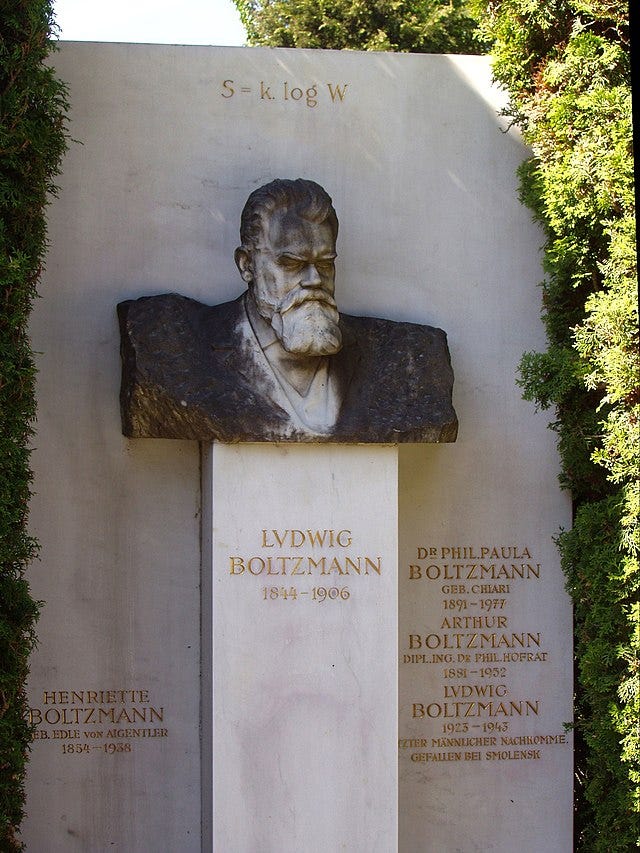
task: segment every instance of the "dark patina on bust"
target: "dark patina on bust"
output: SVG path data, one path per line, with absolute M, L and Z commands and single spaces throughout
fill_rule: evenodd
M 173 438 L 226 442 L 263 441 L 374 443 L 455 441 L 458 423 L 451 401 L 453 378 L 445 332 L 434 327 L 339 314 L 333 297 L 338 221 L 329 196 L 316 182 L 301 180 L 276 180 L 251 193 L 241 217 L 241 244 L 234 257 L 248 289 L 237 300 L 212 307 L 173 293 L 119 303 L 123 366 L 121 404 L 124 435 L 132 437 Z

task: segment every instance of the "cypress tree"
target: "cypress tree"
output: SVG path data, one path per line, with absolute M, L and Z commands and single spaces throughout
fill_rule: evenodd
M 534 154 L 520 169 L 521 198 L 531 209 L 545 232 L 543 315 L 549 344 L 546 352 L 525 354 L 520 365 L 524 395 L 542 408 L 554 408 L 562 466 L 561 481 L 573 493 L 574 526 L 559 536 L 562 565 L 574 604 L 576 669 L 575 733 L 576 737 L 576 850 L 626 853 L 638 844 L 640 761 L 640 698 L 639 545 L 640 361 L 638 343 L 637 267 L 633 170 L 628 6 L 619 0 L 555 0 L 549 3 L 532 3 L 527 0 L 495 0 L 483 16 L 484 35 L 493 41 L 494 76 L 510 92 L 509 112 Z
M 39 605 L 31 598 L 25 573 L 38 548 L 27 529 L 30 488 L 29 452 L 35 414 L 34 367 L 27 325 L 46 248 L 45 208 L 66 146 L 65 113 L 67 106 L 65 89 L 46 62 L 52 48 L 53 4 L 44 0 L 1 0 L 0 11 L 0 457 L 3 466 L 0 481 L 0 850 L 11 851 L 23 849 L 17 833 L 23 816 L 25 767 L 32 731 L 27 719 L 25 683 L 28 672 L 28 656 L 35 643 L 34 627 Z

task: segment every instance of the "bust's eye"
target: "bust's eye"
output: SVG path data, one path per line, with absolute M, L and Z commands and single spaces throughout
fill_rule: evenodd
M 317 261 L 315 265 L 317 270 L 321 273 L 326 274 L 333 272 L 335 264 L 331 258 L 326 260 L 321 260 Z
M 287 256 L 282 256 L 279 260 L 279 265 L 284 269 L 288 271 L 295 272 L 302 270 L 304 266 L 304 262 L 299 259 L 294 258 Z

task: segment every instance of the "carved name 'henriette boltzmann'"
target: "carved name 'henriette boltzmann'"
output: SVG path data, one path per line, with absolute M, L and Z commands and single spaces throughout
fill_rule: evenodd
M 241 245 L 235 252 L 236 265 L 249 289 L 235 301 L 211 307 L 176 294 L 141 298 L 118 305 L 122 337 L 123 377 L 121 399 L 124 434 L 131 437 L 180 438 L 223 441 L 370 442 L 454 442 L 458 425 L 451 401 L 453 379 L 445 333 L 437 328 L 380 319 L 340 315 L 333 297 L 338 220 L 329 195 L 317 183 L 300 179 L 274 181 L 251 193 L 241 216 Z

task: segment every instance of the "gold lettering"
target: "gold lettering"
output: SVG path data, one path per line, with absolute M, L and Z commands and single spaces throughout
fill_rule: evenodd
M 251 575 L 258 575 L 262 573 L 266 567 L 266 563 L 264 559 L 258 556 L 253 556 L 255 557 L 250 557 L 247 563 L 247 567 Z M 258 568 L 253 567 L 257 564 Z
M 98 724 L 106 721 L 113 723 L 114 721 L 114 713 L 115 713 L 113 708 L 97 708 L 98 718 Z
M 115 723 L 119 723 L 124 720 L 128 723 L 134 723 L 133 715 L 129 715 L 126 708 L 122 708 L 116 717 L 113 715 L 113 709 L 108 709 L 112 712 L 110 716 L 110 722 Z
M 348 83 L 344 83 L 341 88 L 339 84 L 332 85 L 331 83 L 327 83 L 328 88 L 331 96 L 332 102 L 335 102 L 337 97 L 340 102 L 343 101 L 348 87 Z
M 337 542 L 340 547 L 350 547 L 352 543 L 352 535 L 350 530 L 340 530 L 337 535 Z
M 283 557 L 278 558 L 281 560 L 282 571 L 272 571 L 272 565 L 271 556 L 267 558 L 267 575 L 277 575 L 281 574 L 286 575 L 286 570 L 284 567 L 283 561 L 287 559 Z
M 345 573 L 348 574 L 350 573 L 350 567 L 356 574 L 360 575 L 361 571 L 361 558 L 359 557 L 356 558 L 357 562 L 351 558 L 347 556 L 345 559 Z
M 425 712 L 419 716 L 425 715 L 432 719 L 441 718 L 486 718 L 539 715 L 540 705 L 538 700 L 527 700 L 500 702 L 496 703 L 492 701 L 486 702 L 476 701 L 433 702 L 425 706 L 419 703 L 414 704 L 414 708 L 420 708 Z
M 489 751 L 485 754 L 485 760 L 536 760 L 541 758 L 541 750 L 523 750 L 525 751 L 514 750 L 497 752 Z
M 325 568 L 326 558 L 324 557 L 319 558 L 319 560 L 315 561 L 312 557 L 308 557 L 308 563 L 309 567 L 308 574 L 312 574 L 312 568 L 321 568 L 321 574 L 325 574 Z
M 541 643 L 541 632 L 503 633 L 487 633 L 470 632 L 466 633 L 434 633 L 426 635 L 420 642 L 429 649 L 473 649 L 524 648 L 539 647 Z M 453 623 L 455 619 L 464 617 L 446 617 L 443 623 Z M 472 621 L 465 623 L 465 628 L 477 623 Z M 414 645 L 409 648 L 421 648 L 421 645 Z M 475 617 L 479 620 L 491 617 Z M 498 619 L 507 619 L 507 617 L 494 617 Z M 467 617 L 471 621 L 474 617 Z
M 335 571 L 337 571 L 339 575 L 343 575 L 347 573 L 343 571 L 337 558 L 333 557 L 329 566 L 328 572 L 323 571 L 322 574 L 326 574 L 328 575 Z
M 303 561 L 303 557 L 301 555 L 300 557 L 292 558 L 296 561 L 292 572 L 290 573 L 293 575 L 298 575 L 311 574 L 311 570 L 309 568 L 306 572 L 302 571 L 298 571 Z
M 381 574 L 381 557 L 378 557 L 374 560 L 370 558 L 365 556 L 365 574 L 369 574 L 368 568 L 370 568 L 379 575 Z
M 327 530 L 319 531 L 321 530 L 312 531 L 307 529 L 307 533 L 310 545 L 315 548 L 316 544 L 319 547 L 323 547 L 328 532 Z
M 230 575 L 237 575 L 242 574 L 245 570 L 244 562 L 243 558 L 239 557 L 229 557 L 230 563 Z

